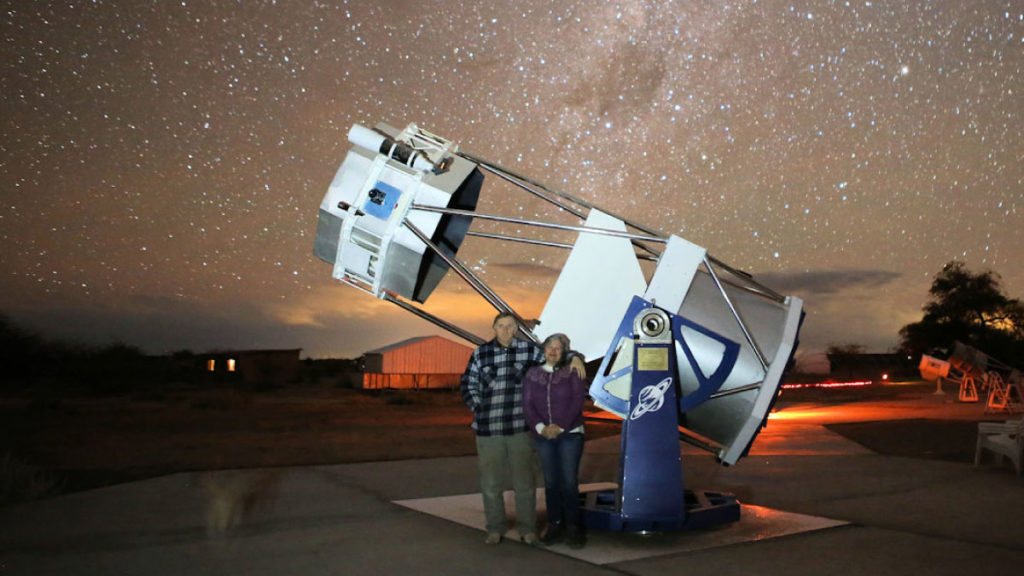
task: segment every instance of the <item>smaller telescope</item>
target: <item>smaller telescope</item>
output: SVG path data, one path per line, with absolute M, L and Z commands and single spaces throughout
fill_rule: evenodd
M 923 379 L 936 382 L 940 386 L 943 378 L 959 384 L 958 401 L 963 402 L 979 402 L 979 389 L 987 391 L 986 412 L 1016 412 L 1024 410 L 1024 385 L 1020 371 L 969 345 L 956 341 L 947 361 L 935 357 L 923 354 L 918 368 Z

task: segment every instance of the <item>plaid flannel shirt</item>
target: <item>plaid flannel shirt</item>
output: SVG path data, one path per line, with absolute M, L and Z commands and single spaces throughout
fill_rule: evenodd
M 522 380 L 527 370 L 534 365 L 544 364 L 544 352 L 530 340 L 514 339 L 510 347 L 503 347 L 494 339 L 476 348 L 471 356 L 460 385 L 463 400 L 474 414 L 473 426 L 478 436 L 503 436 L 527 431 L 522 402 Z

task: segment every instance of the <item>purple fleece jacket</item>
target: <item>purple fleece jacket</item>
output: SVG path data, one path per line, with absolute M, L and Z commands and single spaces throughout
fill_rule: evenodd
M 568 367 L 552 372 L 547 372 L 540 366 L 535 366 L 529 369 L 523 381 L 523 399 L 524 415 L 530 431 L 536 435 L 536 424 L 556 424 L 567 431 L 572 430 L 584 423 L 582 411 L 588 388 L 587 384 Z

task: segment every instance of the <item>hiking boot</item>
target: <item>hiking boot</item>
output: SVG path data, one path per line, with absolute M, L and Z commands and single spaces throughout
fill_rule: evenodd
M 540 540 L 535 533 L 530 533 L 525 535 L 521 537 L 522 542 L 528 545 L 535 547 L 541 546 Z
M 560 524 L 549 524 L 544 535 L 541 539 L 541 542 L 546 545 L 550 545 L 564 541 L 563 540 L 565 535 Z
M 571 525 L 567 527 L 566 534 L 566 543 L 570 549 L 582 549 L 586 544 L 586 537 L 582 530 L 579 526 Z

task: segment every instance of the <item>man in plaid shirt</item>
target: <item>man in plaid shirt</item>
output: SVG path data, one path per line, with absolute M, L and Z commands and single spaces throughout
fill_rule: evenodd
M 464 402 L 473 411 L 482 494 L 485 513 L 488 544 L 499 544 L 507 526 L 503 494 L 506 466 L 511 469 L 515 499 L 517 528 L 523 542 L 533 545 L 540 543 L 535 533 L 536 515 L 536 501 L 533 446 L 525 420 L 522 403 L 522 380 L 529 367 L 544 363 L 544 352 L 530 340 L 515 339 L 518 326 L 514 317 L 503 311 L 494 320 L 495 338 L 474 350 L 461 381 L 461 391 Z M 585 373 L 582 360 L 577 354 L 572 359 L 572 367 L 580 374 Z

